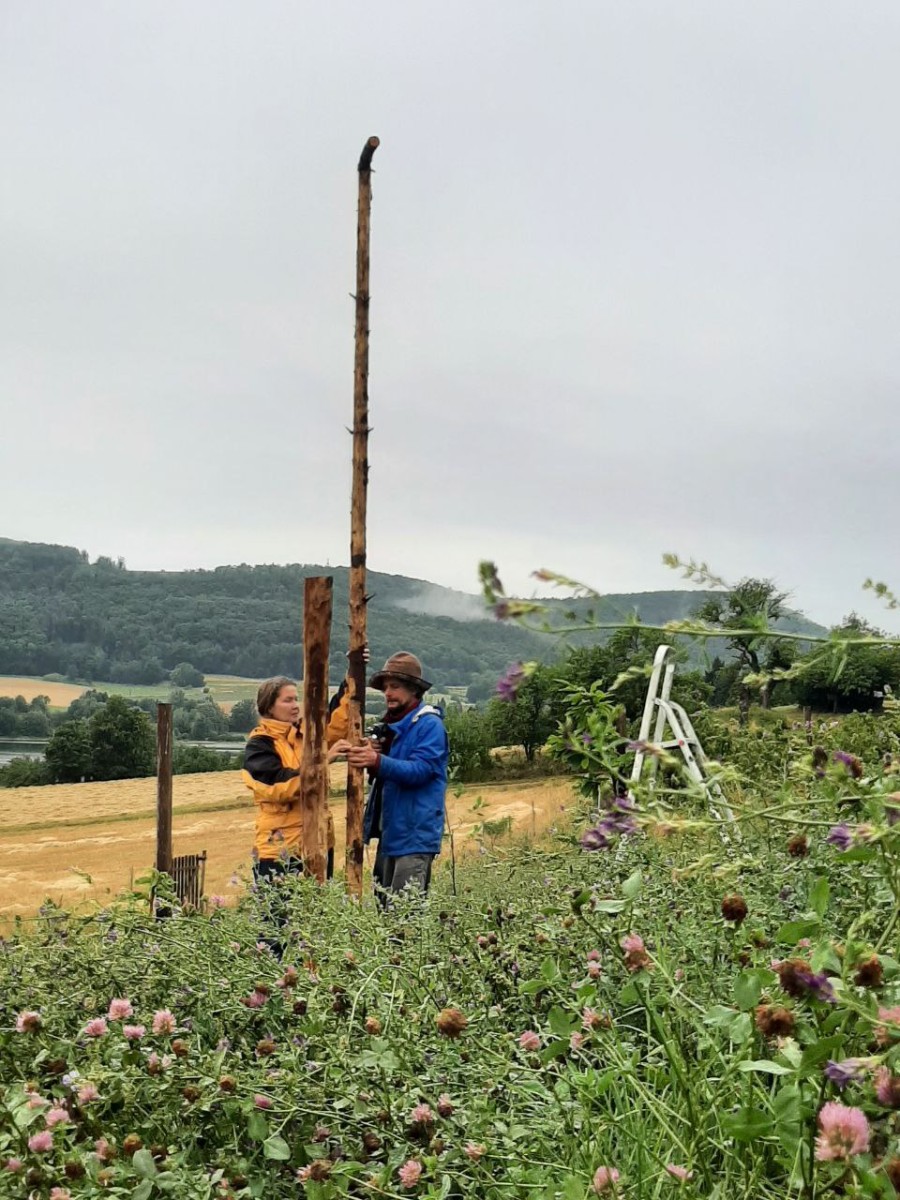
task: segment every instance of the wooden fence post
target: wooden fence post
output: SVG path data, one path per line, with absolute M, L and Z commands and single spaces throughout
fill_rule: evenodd
M 360 745 L 364 732 L 366 683 L 366 664 L 362 655 L 367 641 L 366 584 L 366 535 L 369 415 L 368 408 L 369 290 L 371 183 L 371 161 L 380 139 L 373 136 L 365 144 L 358 165 L 357 273 L 355 303 L 354 403 L 353 424 L 350 569 L 349 576 L 349 741 Z M 358 898 L 362 898 L 363 832 L 365 778 L 363 769 L 348 766 L 346 798 L 346 841 L 345 862 L 347 891 Z
M 329 577 L 309 577 L 304 580 L 304 609 L 303 632 L 304 659 L 303 694 L 303 742 L 300 795 L 301 815 L 301 854 L 305 870 L 324 883 L 326 873 L 327 812 L 329 775 L 327 760 L 326 730 L 328 702 L 328 669 L 333 597 L 333 579 Z
M 172 721 L 173 707 L 171 703 L 157 703 L 157 821 L 156 844 L 156 871 L 171 875 L 173 853 L 172 832 L 173 784 L 172 740 Z

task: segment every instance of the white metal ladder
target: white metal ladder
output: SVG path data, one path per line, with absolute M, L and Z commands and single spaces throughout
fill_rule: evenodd
M 672 646 L 660 645 L 656 651 L 642 717 L 631 778 L 632 785 L 641 781 L 648 757 L 651 787 L 658 771 L 658 759 L 646 751 L 655 714 L 655 723 L 652 744 L 666 750 L 681 752 L 689 777 L 702 787 L 707 796 L 711 813 L 718 821 L 724 818 L 734 824 L 734 816 L 717 781 L 709 779 L 706 769 L 707 759 L 691 721 L 682 705 L 670 699 L 675 667 Z M 734 834 L 739 838 L 741 833 L 735 823 Z M 670 736 L 666 738 L 667 726 Z

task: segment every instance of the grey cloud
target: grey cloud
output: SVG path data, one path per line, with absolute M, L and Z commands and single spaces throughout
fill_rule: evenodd
M 178 6 L 101 1 L 84 6 L 7 5 L 0 16 L 0 143 L 4 164 L 0 233 L 0 504 L 7 536 L 68 542 L 153 568 L 286 559 L 347 560 L 356 156 L 370 132 L 383 137 L 374 165 L 370 563 L 469 590 L 479 557 L 495 557 L 518 588 L 531 589 L 530 569 L 549 565 L 614 592 L 679 584 L 658 562 L 666 548 L 709 559 L 724 575 L 775 575 L 810 616 L 831 622 L 853 607 L 891 623 L 858 586 L 867 574 L 896 575 L 898 488 L 900 157 L 894 126 L 899 97 L 900 12 L 892 2 L 724 5 L 719 0 L 587 1 L 361 5 L 198 0 Z

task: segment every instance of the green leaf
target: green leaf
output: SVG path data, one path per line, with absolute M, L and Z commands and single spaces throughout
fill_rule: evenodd
M 555 1040 L 549 1043 L 545 1048 L 540 1051 L 539 1060 L 544 1063 L 563 1056 L 567 1054 L 569 1049 L 568 1038 L 564 1040 Z
M 278 1135 L 272 1135 L 265 1140 L 263 1144 L 264 1155 L 266 1158 L 278 1161 L 289 1161 L 291 1154 L 290 1148 L 285 1140 Z
M 843 1036 L 834 1036 L 821 1039 L 804 1049 L 802 1055 L 799 1069 L 800 1077 L 805 1077 L 811 1074 L 817 1074 L 822 1063 L 829 1059 L 840 1057 L 844 1041 Z
M 540 973 L 543 979 L 548 983 L 552 983 L 559 979 L 560 973 L 558 963 L 553 959 L 548 957 L 541 963 Z
M 810 937 L 819 931 L 820 923 L 818 919 L 801 919 L 785 923 L 776 934 L 776 940 L 781 943 L 793 946 L 803 938 Z
M 148 1200 L 151 1194 L 154 1185 L 150 1179 L 145 1179 L 132 1191 L 132 1200 Z
M 548 985 L 544 980 L 529 980 L 519 983 L 518 989 L 521 994 L 526 995 L 536 995 L 546 990 Z
M 611 914 L 616 914 L 621 912 L 625 906 L 625 900 L 610 899 L 598 900 L 594 907 L 596 911 Z
M 585 1181 L 576 1176 L 570 1175 L 563 1180 L 559 1194 L 562 1200 L 585 1200 L 586 1192 Z
M 630 901 L 634 901 L 640 893 L 642 882 L 642 874 L 640 869 L 636 869 L 623 883 L 621 889 L 623 896 Z
M 739 1064 L 739 1070 L 746 1072 L 757 1072 L 766 1074 L 779 1075 L 789 1074 L 793 1073 L 793 1069 L 789 1066 L 782 1065 L 770 1060 L 754 1060 L 750 1061 L 744 1061 Z
M 156 1164 L 149 1150 L 143 1148 L 136 1151 L 132 1158 L 132 1165 L 135 1172 L 138 1176 L 146 1180 L 151 1180 L 157 1175 L 158 1171 Z
M 797 1085 L 792 1083 L 781 1087 L 775 1095 L 772 1105 L 773 1111 L 778 1125 L 799 1123 L 802 1117 L 801 1102 L 801 1091 Z
M 251 1139 L 259 1141 L 264 1141 L 268 1135 L 268 1124 L 264 1115 L 261 1111 L 254 1109 L 248 1114 L 247 1124 L 248 1134 Z
M 722 1123 L 726 1133 L 737 1141 L 750 1142 L 770 1132 L 773 1125 L 772 1120 L 764 1113 L 756 1109 L 748 1108 L 743 1108 L 736 1114 L 728 1114 L 723 1117 Z
M 558 1006 L 553 1006 L 548 1015 L 548 1021 L 551 1031 L 557 1036 L 566 1038 L 580 1025 L 580 1019 L 566 1012 Z
M 825 876 L 819 876 L 810 890 L 808 901 L 810 909 L 816 913 L 820 919 L 824 916 L 828 903 L 830 892 L 828 880 Z
M 591 890 L 586 888 L 576 894 L 572 900 L 572 909 L 577 912 L 589 902 L 591 898 Z
M 757 1006 L 764 984 L 770 981 L 767 977 L 772 973 L 756 969 L 742 972 L 735 981 L 734 989 L 735 1001 L 741 1010 L 746 1011 Z

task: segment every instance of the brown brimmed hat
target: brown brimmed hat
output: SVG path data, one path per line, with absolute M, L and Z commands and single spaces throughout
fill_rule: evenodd
M 369 682 L 369 686 L 383 692 L 387 678 L 395 678 L 408 683 L 424 692 L 430 689 L 431 683 L 422 678 L 422 666 L 420 660 L 414 655 L 408 652 L 400 651 L 389 657 L 380 671 L 373 675 Z

